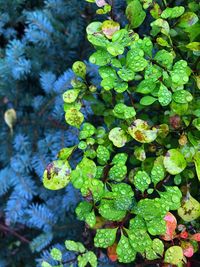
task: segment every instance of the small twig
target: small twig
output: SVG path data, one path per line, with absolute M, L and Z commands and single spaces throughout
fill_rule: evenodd
M 114 20 L 114 0 L 112 0 L 111 5 L 111 10 L 110 15 L 113 20 Z
M 42 116 L 43 114 L 50 105 L 51 104 L 54 102 L 55 98 L 55 95 L 53 98 L 48 101 L 46 105 L 44 105 L 44 106 L 40 112 L 39 111 L 38 116 Z
M 165 70 L 168 74 L 170 73 L 168 69 L 164 66 L 159 63 L 153 59 L 149 59 L 152 63 L 160 67 Z
M 22 236 L 18 233 L 15 231 L 4 225 L 0 224 L 0 230 L 5 231 L 3 232 L 7 232 L 15 236 L 23 242 L 26 243 L 30 243 L 30 241 L 26 238 Z
M 163 6 L 166 10 L 167 5 L 166 0 L 162 0 Z
M 134 108 L 134 101 L 133 97 L 130 92 L 127 91 L 127 93 L 130 99 L 132 105 Z
M 77 262 L 77 258 L 73 258 L 71 259 L 66 261 L 62 261 L 62 264 L 71 263 L 75 262 L 76 260 Z

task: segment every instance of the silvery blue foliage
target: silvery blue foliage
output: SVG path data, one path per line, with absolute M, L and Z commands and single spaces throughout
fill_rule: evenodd
M 53 242 L 66 239 L 69 234 L 65 231 L 57 231 L 73 220 L 74 227 L 70 232 L 71 238 L 81 229 L 72 212 L 80 197 L 71 186 L 59 193 L 52 192 L 44 189 L 41 181 L 44 170 L 48 163 L 55 159 L 58 152 L 62 147 L 75 145 L 78 141 L 76 129 L 66 127 L 64 120 L 62 93 L 71 87 L 71 81 L 74 77 L 73 73 L 69 68 L 82 51 L 79 50 L 80 43 L 84 43 L 84 29 L 86 24 L 85 3 L 77 0 L 70 1 L 56 0 L 42 1 L 38 0 L 30 1 L 21 0 L 13 1 L 6 1 L 0 0 L 0 104 L 1 116 L 0 125 L 1 129 L 0 140 L 1 145 L 0 162 L 0 224 L 12 231 L 0 233 L 7 238 L 2 248 L 0 244 L 0 266 L 35 266 L 34 261 L 37 257 L 37 253 L 46 248 Z M 13 129 L 13 135 L 3 119 L 4 112 L 11 108 L 15 110 L 17 119 Z M 14 231 L 28 240 L 30 247 L 15 235 L 9 234 Z
M 1 148 L 0 159 L 0 223 L 11 231 L 0 231 L 0 239 L 3 235 L 4 244 L 0 246 L 0 266 L 29 267 L 35 266 L 35 260 L 38 256 L 40 251 L 57 242 L 63 243 L 65 239 L 81 236 L 82 226 L 74 217 L 73 210 L 80 200 L 80 196 L 70 185 L 67 189 L 56 192 L 52 192 L 43 188 L 42 181 L 43 172 L 48 163 L 55 159 L 58 152 L 61 148 L 78 144 L 77 130 L 66 126 L 64 119 L 62 93 L 71 88 L 71 80 L 75 77 L 70 67 L 73 61 L 80 57 L 86 58 L 89 51 L 85 36 L 85 26 L 92 17 L 93 12 L 84 1 L 74 0 L 35 0 L 31 1 L 19 0 L 0 0 L 0 112 L 1 116 L 0 125 L 1 130 L 0 137 Z M 16 111 L 17 120 L 13 128 L 13 136 L 3 118 L 6 111 L 12 108 Z M 87 63 L 90 67 L 88 75 L 93 76 L 91 82 L 98 85 L 97 70 L 94 65 Z M 91 108 L 86 101 L 84 110 L 84 114 L 88 116 L 92 113 Z M 81 154 L 70 160 L 73 168 L 80 159 Z M 15 235 L 11 234 L 14 230 L 25 238 L 28 244 Z

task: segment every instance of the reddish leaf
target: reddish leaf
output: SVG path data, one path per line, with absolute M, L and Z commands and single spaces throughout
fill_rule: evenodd
M 187 239 L 189 235 L 187 231 L 182 231 L 184 232 L 181 232 L 179 236 L 181 237 L 179 238 L 186 239 Z
M 191 239 L 196 241 L 199 242 L 200 242 L 200 233 L 195 233 L 197 234 L 193 234 L 191 237 Z
M 174 238 L 176 233 L 175 232 L 175 228 L 176 230 L 177 223 L 176 219 L 172 213 L 168 212 L 164 218 L 164 219 L 166 222 L 166 231 L 165 235 L 161 236 L 162 239 L 166 241 L 172 240 Z
M 187 242 L 181 242 L 181 248 L 182 246 L 184 256 L 188 257 L 192 257 L 194 253 L 194 249 L 191 243 Z
M 104 1 L 106 0 L 97 0 L 95 1 L 98 7 L 102 7 L 108 4 Z
M 112 262 L 115 262 L 118 258 L 116 251 L 117 245 L 117 243 L 114 243 L 113 245 L 107 248 L 107 254 L 109 258 Z

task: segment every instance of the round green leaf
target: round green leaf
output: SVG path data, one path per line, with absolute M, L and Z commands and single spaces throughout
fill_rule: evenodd
M 117 163 L 119 164 L 116 164 L 110 169 L 109 174 L 109 179 L 120 182 L 121 180 L 122 182 L 123 178 L 124 180 L 127 173 L 127 167 L 121 163 Z
M 102 31 L 108 39 L 112 39 L 113 34 L 120 29 L 120 27 L 119 23 L 112 20 L 107 20 L 103 22 L 102 25 Z
M 95 127 L 90 123 L 87 122 L 83 124 L 82 127 L 82 128 L 79 134 L 79 139 L 86 139 L 92 136 L 95 132 Z
M 113 158 L 112 163 L 115 164 L 121 165 L 125 165 L 126 162 L 128 158 L 128 155 L 125 153 L 117 153 Z
M 166 169 L 170 174 L 175 175 L 181 173 L 186 167 L 186 162 L 183 156 L 179 150 L 177 149 L 170 149 L 172 150 L 168 150 L 168 151 L 164 158 L 164 165 Z
M 152 104 L 156 101 L 157 101 L 157 99 L 151 96 L 145 96 L 140 100 L 140 104 L 146 106 L 148 106 Z
M 126 144 L 127 140 L 127 137 L 125 131 L 120 128 L 121 127 L 115 127 L 117 128 L 113 128 L 109 133 L 109 139 L 113 142 L 114 146 L 118 147 L 122 147 Z
M 111 55 L 106 51 L 102 49 L 99 49 L 90 56 L 89 61 L 93 64 L 95 64 L 99 66 L 103 66 L 107 65 L 110 61 L 111 59 Z
M 46 188 L 52 190 L 57 190 L 66 187 L 70 181 L 70 177 L 71 169 L 69 163 L 66 161 L 60 160 L 56 160 L 58 161 L 53 161 L 53 162 L 49 164 L 44 172 L 43 177 L 43 183 Z
M 129 242 L 129 240 L 126 236 L 122 235 L 119 242 L 117 246 L 117 250 L 116 250 L 118 257 L 119 262 L 125 263 L 129 263 L 134 261 L 136 256 L 136 252 L 132 247 Z
M 79 94 L 80 90 L 78 89 L 72 89 L 67 91 L 63 94 L 63 98 L 64 102 L 69 103 L 73 103 L 77 98 Z
M 148 125 L 147 122 L 146 122 L 142 120 L 138 119 L 134 121 L 132 125 L 128 128 L 128 132 L 133 138 L 139 142 L 144 143 L 150 143 L 154 141 L 156 139 L 158 130 L 156 129 L 154 129 L 150 130 Z
M 67 250 L 72 251 L 83 253 L 85 252 L 85 247 L 81 244 L 83 243 L 73 241 L 71 240 L 66 240 L 65 242 L 65 246 Z
M 154 184 L 155 187 L 157 183 L 164 179 L 165 175 L 165 171 L 163 163 L 163 157 L 161 156 L 162 157 L 158 157 L 155 161 L 153 167 L 151 171 L 151 177 L 152 181 Z
M 153 240 L 152 247 L 155 253 L 160 255 L 161 256 L 163 255 L 164 251 L 164 245 L 162 241 L 160 239 L 156 238 L 154 239 Z
M 135 187 L 143 193 L 147 188 L 148 190 L 149 185 L 151 182 L 151 180 L 148 174 L 144 171 L 138 171 L 135 176 L 134 179 L 133 184 L 134 182 Z
M 146 16 L 146 13 L 145 13 L 139 0 L 132 0 L 128 5 L 126 9 L 126 14 L 132 28 L 136 28 L 140 26 L 143 22 Z
M 160 88 L 158 92 L 158 100 L 162 106 L 166 106 L 169 105 L 170 101 L 171 103 L 172 96 L 171 92 L 167 89 L 167 87 L 162 84 L 161 83 Z
M 177 103 L 182 104 L 188 103 L 186 102 L 191 102 L 193 99 L 193 97 L 191 93 L 185 90 L 179 90 L 175 92 L 174 91 L 172 98 L 173 96 L 173 100 Z
M 168 209 L 169 210 L 176 210 L 180 207 L 181 203 L 182 194 L 178 187 L 176 186 L 165 186 L 166 191 L 163 192 L 159 191 L 158 192 L 161 198 L 161 200 L 162 204 L 166 206 Z
M 70 109 L 66 111 L 65 115 L 65 119 L 68 124 L 75 127 L 79 128 L 84 120 L 84 117 L 82 113 L 75 108 L 71 107 L 73 108 L 70 108 Z
M 101 202 L 99 209 L 99 212 L 102 217 L 108 220 L 113 221 L 119 221 L 123 219 L 126 215 L 126 210 L 124 210 L 116 209 L 115 202 L 115 201 L 111 198 L 115 199 L 114 198 L 113 194 L 111 192 L 111 197 L 109 194 L 108 198 L 110 198 L 112 199 L 107 200 L 106 199 L 102 199 Z
M 136 115 L 136 111 L 135 111 L 134 107 L 129 107 L 122 103 L 120 103 L 116 105 L 115 106 L 113 110 L 114 115 L 119 118 L 124 119 L 128 119 L 134 117 Z
M 110 158 L 110 153 L 108 149 L 104 146 L 103 145 L 99 145 L 96 152 L 97 152 L 97 157 L 102 161 L 105 163 L 107 163 L 107 162 Z
M 121 93 L 125 92 L 128 88 L 128 83 L 126 82 L 118 82 L 116 83 L 115 84 L 114 89 L 117 93 Z
M 173 62 L 173 58 L 174 58 L 172 53 L 170 53 L 167 51 L 163 49 L 161 50 L 159 50 L 156 54 L 154 58 L 158 63 L 165 67 L 169 69 L 172 67 Z
M 61 261 L 62 259 L 62 253 L 59 249 L 55 248 L 53 248 L 50 253 L 51 257 L 55 260 L 57 261 Z
M 165 253 L 164 262 L 171 264 L 176 265 L 176 266 L 182 262 L 183 258 L 184 257 L 182 248 L 179 246 L 173 246 L 169 248 L 168 248 L 166 252 Z
M 147 78 L 149 79 L 146 79 L 140 82 L 141 83 L 137 86 L 136 91 L 137 92 L 143 94 L 148 94 L 152 92 L 153 92 L 154 88 L 155 90 L 156 84 L 151 78 Z
M 86 74 L 86 67 L 85 63 L 84 63 L 81 61 L 77 61 L 73 64 L 72 69 L 76 75 L 84 79 Z
M 95 247 L 107 248 L 107 247 L 111 246 L 115 242 L 116 236 L 117 228 L 113 228 L 115 229 L 97 229 L 97 231 L 94 239 L 94 243 Z
M 195 13 L 191 12 L 186 12 L 180 17 L 179 21 L 178 26 L 182 28 L 186 28 L 190 27 L 198 22 L 199 18 L 198 17 Z
M 168 7 L 162 12 L 161 17 L 165 19 L 170 18 L 172 19 L 175 18 L 179 17 L 184 13 L 185 9 L 183 6 L 175 6 L 177 7 L 170 8 Z
M 120 78 L 125 81 L 130 81 L 134 79 L 135 74 L 131 69 L 125 68 L 120 69 L 118 72 L 117 72 Z
M 102 23 L 100 22 L 93 22 L 89 24 L 86 29 L 87 34 L 95 34 L 101 31 Z
M 129 230 L 127 231 L 129 239 L 129 241 L 132 247 L 136 252 L 143 253 L 146 249 L 151 247 L 152 245 L 152 241 L 149 235 L 145 230 L 141 229 L 137 230 L 139 231 L 134 232 L 134 230 Z
M 189 192 L 188 193 L 185 199 L 182 200 L 181 206 L 178 210 L 178 214 L 184 221 L 189 222 L 190 222 L 199 218 L 200 216 L 200 204 L 196 199 L 191 196 Z
M 113 56 L 115 56 L 122 55 L 124 51 L 124 47 L 120 44 L 116 43 L 111 43 L 111 44 L 107 46 L 107 51 Z

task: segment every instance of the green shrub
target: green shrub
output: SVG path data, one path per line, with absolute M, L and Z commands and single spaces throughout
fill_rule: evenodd
M 101 78 L 100 85 L 96 86 L 90 82 L 85 64 L 79 61 L 74 63 L 73 68 L 76 78 L 72 82 L 72 89 L 65 92 L 63 96 L 66 123 L 79 129 L 79 145 L 61 150 L 57 161 L 50 164 L 44 174 L 44 187 L 54 190 L 62 188 L 70 182 L 81 192 L 83 199 L 76 208 L 77 219 L 84 221 L 94 237 L 93 252 L 87 250 L 78 243 L 71 241 L 66 241 L 66 249 L 78 252 L 78 266 L 86 266 L 88 262 L 92 266 L 97 266 L 96 248 L 107 249 L 110 259 L 122 263 L 137 262 L 137 255 L 141 254 L 144 259 L 153 260 L 157 259 L 178 266 L 189 260 L 197 250 L 200 234 L 196 233 L 200 224 L 195 220 L 200 216 L 200 203 L 194 197 L 198 198 L 198 189 L 200 177 L 200 130 L 200 79 L 197 72 L 199 65 L 199 48 L 200 44 L 197 40 L 199 36 L 198 5 L 195 1 L 181 1 L 185 6 L 172 6 L 172 1 L 159 3 L 149 0 L 127 0 L 126 16 L 129 22 L 123 29 L 116 20 L 111 7 L 104 1 L 89 0 L 98 4 L 97 14 L 108 14 L 103 22 L 96 21 L 89 24 L 86 30 L 88 39 L 96 50 L 89 58 L 91 63 L 98 65 L 98 71 Z M 90 102 L 93 113 L 86 121 L 82 112 L 82 99 Z M 82 158 L 75 168 L 71 168 L 71 157 L 82 151 Z M 145 28 L 149 22 L 150 21 L 150 32 Z M 136 33 L 145 31 L 145 35 Z

